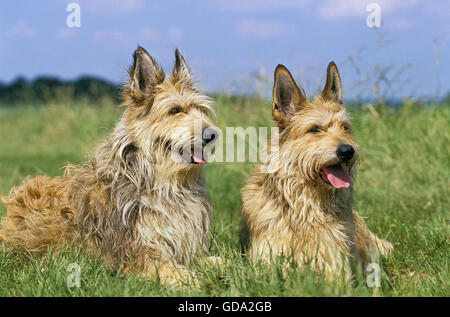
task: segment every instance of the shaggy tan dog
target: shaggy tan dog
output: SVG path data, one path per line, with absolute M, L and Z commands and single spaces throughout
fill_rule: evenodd
M 317 269 L 325 271 L 330 278 L 341 276 L 341 271 L 347 276 L 351 276 L 357 261 L 364 263 L 376 261 L 380 252 L 384 254 L 393 248 L 389 242 L 380 239 L 370 231 L 362 219 L 352 207 L 353 178 L 355 174 L 358 157 L 358 147 L 352 139 L 350 122 L 342 101 L 341 80 L 336 66 L 332 61 L 328 66 L 326 83 L 322 92 L 310 103 L 296 84 L 288 70 L 280 64 L 276 69 L 273 96 L 273 117 L 280 129 L 280 141 L 271 145 L 269 158 L 266 163 L 256 169 L 256 173 L 242 190 L 243 208 L 243 216 L 250 245 L 248 250 L 250 257 L 269 260 L 278 255 L 292 255 L 299 265 L 308 262 Z
M 58 250 L 66 243 L 80 246 L 87 252 L 101 256 L 112 269 L 131 265 L 134 269 L 149 276 L 159 275 L 162 281 L 175 282 L 180 275 L 187 276 L 183 268 L 195 256 L 206 250 L 206 241 L 212 210 L 202 179 L 202 164 L 206 163 L 206 151 L 214 142 L 214 128 L 209 118 L 212 111 L 212 100 L 194 90 L 191 73 L 179 51 L 175 52 L 176 60 L 172 74 L 165 81 L 165 73 L 155 60 L 142 48 L 138 47 L 134 54 L 134 61 L 129 71 L 130 80 L 123 88 L 125 110 L 122 117 L 106 140 L 99 146 L 91 160 L 84 165 L 71 169 L 64 177 L 51 178 L 42 176 L 26 181 L 21 187 L 13 188 L 8 198 L 4 199 L 7 207 L 7 216 L 3 219 L 0 237 L 9 246 L 42 254 L 51 246 Z

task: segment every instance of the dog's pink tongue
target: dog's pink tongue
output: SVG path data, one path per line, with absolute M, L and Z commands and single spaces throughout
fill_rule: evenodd
M 324 167 L 323 169 L 326 175 L 328 180 L 334 188 L 347 188 L 351 185 L 350 184 L 351 181 L 349 176 L 345 171 L 340 165 L 333 165 L 335 166 Z
M 201 158 L 199 158 L 194 154 L 196 153 L 192 154 L 192 157 L 195 163 L 200 164 L 206 164 L 207 162 L 206 153 L 202 153 L 202 155 L 204 158 L 205 159 Z

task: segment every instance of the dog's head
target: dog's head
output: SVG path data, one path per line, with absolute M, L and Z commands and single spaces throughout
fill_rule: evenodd
M 349 117 L 342 102 L 342 92 L 340 76 L 336 64 L 332 62 L 328 65 L 326 81 L 323 91 L 312 101 L 308 101 L 304 93 L 296 84 L 292 76 L 286 67 L 278 65 L 275 71 L 275 79 L 273 93 L 274 98 L 272 111 L 273 117 L 281 131 L 280 137 L 279 156 L 280 164 L 284 165 L 286 171 L 299 171 L 306 181 L 317 184 L 327 189 L 334 188 L 345 188 L 350 187 L 353 167 L 358 158 L 359 147 L 352 139 L 350 122 Z
M 124 103 L 127 107 L 123 117 L 128 131 L 133 137 L 135 142 L 134 146 L 145 154 L 146 158 L 159 169 L 163 169 L 168 173 L 191 169 L 207 162 L 207 152 L 211 150 L 217 136 L 217 131 L 210 119 L 210 115 L 213 113 L 212 100 L 208 97 L 199 93 L 195 88 L 191 72 L 179 50 L 175 50 L 175 63 L 172 73 L 167 77 L 160 65 L 150 56 L 144 48 L 138 47 L 134 53 L 132 65 L 129 70 L 130 81 L 124 85 L 123 90 Z

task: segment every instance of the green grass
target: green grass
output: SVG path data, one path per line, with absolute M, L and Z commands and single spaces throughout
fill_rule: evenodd
M 340 282 L 331 283 L 309 270 L 295 270 L 282 275 L 279 263 L 270 268 L 247 262 L 239 253 L 238 235 L 240 224 L 240 190 L 253 169 L 250 163 L 210 163 L 206 167 L 208 189 L 214 206 L 214 219 L 210 241 L 210 253 L 228 258 L 233 265 L 221 271 L 217 268 L 199 264 L 191 269 L 199 275 L 200 287 L 185 286 L 181 289 L 161 285 L 158 280 L 148 280 L 138 276 L 109 271 L 102 263 L 71 249 L 58 254 L 51 253 L 44 259 L 17 252 L 0 251 L 0 296 L 228 296 L 449 296 L 449 194 L 450 161 L 449 157 L 450 113 L 448 105 L 422 107 L 406 103 L 401 109 L 362 107 L 348 109 L 352 114 L 356 140 L 361 148 L 361 160 L 356 187 L 356 207 L 374 232 L 393 243 L 395 250 L 393 256 L 382 260 L 383 278 L 381 288 L 368 288 L 363 282 L 351 287 Z M 0 108 L 0 193 L 6 195 L 12 186 L 20 184 L 26 176 L 42 174 L 59 175 L 67 162 L 82 162 L 95 146 L 109 131 L 120 115 L 121 109 L 111 106 L 94 107 L 86 105 L 66 106 L 54 105 L 43 107 Z M 223 129 L 227 126 L 270 126 L 270 102 L 254 99 L 230 98 L 219 96 L 216 104 L 218 125 Z M 70 273 L 66 269 L 71 262 L 81 266 L 81 287 L 67 288 L 66 280 Z M 0 216 L 5 214 L 5 208 L 0 206 Z

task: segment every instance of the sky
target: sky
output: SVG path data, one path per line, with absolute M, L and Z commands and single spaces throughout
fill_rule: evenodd
M 337 63 L 342 79 L 344 98 L 364 97 L 372 98 L 376 95 L 373 86 L 377 87 L 378 93 L 389 98 L 415 98 L 443 96 L 450 92 L 450 1 L 400 0 L 203 0 L 146 1 L 142 0 L 82 0 L 76 1 L 54 0 L 16 0 L 0 2 L 0 82 L 10 82 L 20 75 L 30 80 L 42 75 L 58 76 L 63 79 L 75 79 L 83 75 L 99 76 L 115 83 L 126 81 L 126 71 L 132 60 L 132 52 L 140 44 L 170 73 L 174 60 L 174 48 L 179 48 L 193 72 L 200 89 L 209 92 L 225 91 L 234 93 L 247 94 L 258 91 L 263 95 L 270 94 L 274 70 L 277 64 L 283 64 L 290 69 L 297 81 L 310 96 L 323 86 L 327 64 L 332 60 Z M 67 22 L 69 3 L 78 3 L 80 8 L 80 27 L 68 27 Z M 367 21 L 369 15 L 377 13 L 366 6 L 374 2 L 379 9 L 380 27 L 371 27 L 376 20 Z

